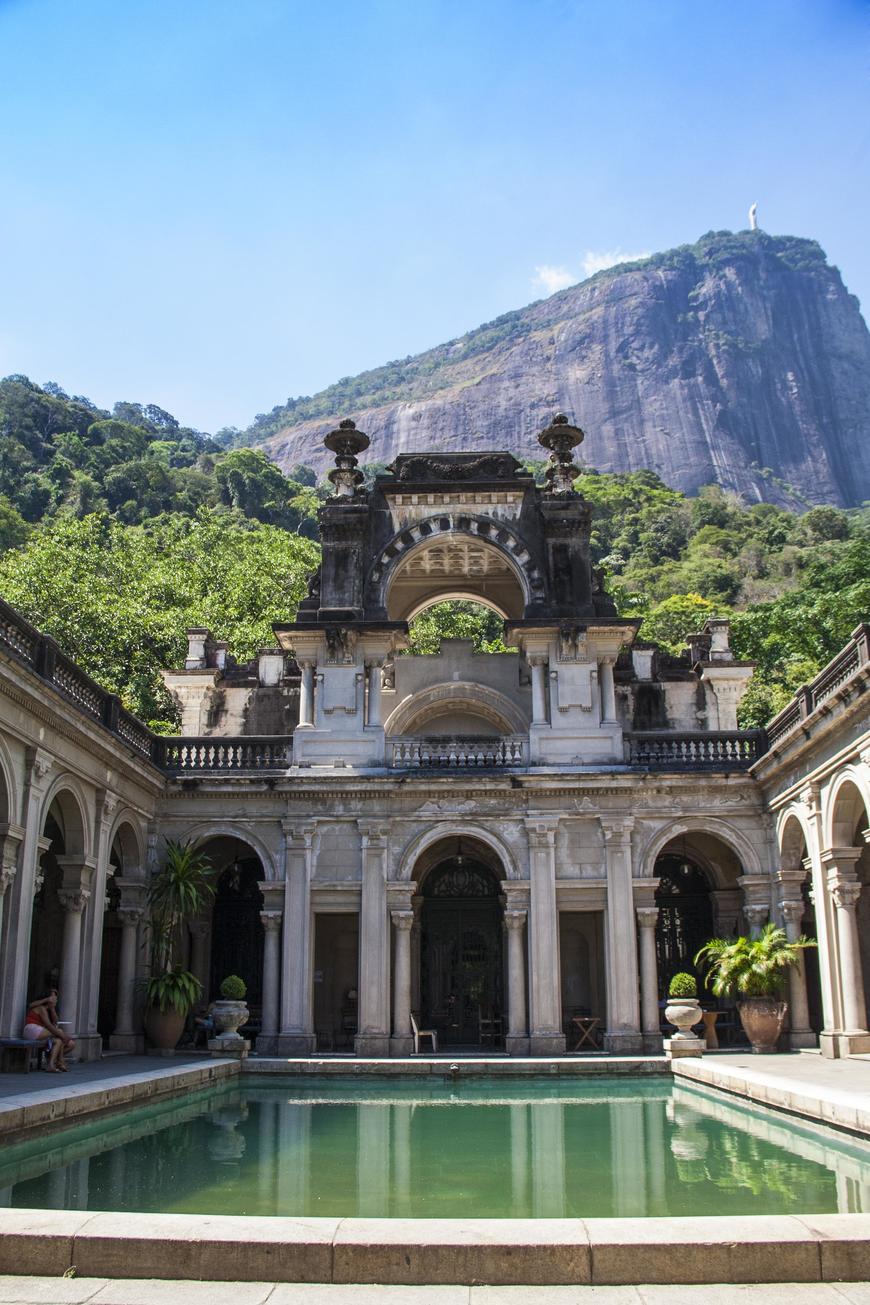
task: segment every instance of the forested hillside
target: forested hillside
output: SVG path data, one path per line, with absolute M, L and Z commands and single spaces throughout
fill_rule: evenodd
M 169 413 L 125 402 L 105 413 L 84 399 L 13 376 L 0 384 L 0 594 L 56 639 L 82 666 L 146 720 L 170 729 L 174 718 L 158 672 L 184 658 L 186 626 L 206 624 L 244 661 L 272 640 L 271 623 L 291 618 L 318 558 L 316 510 L 326 491 L 303 466 L 289 480 L 257 450 L 221 451 L 207 435 L 181 427 Z M 745 724 L 760 724 L 833 655 L 870 611 L 870 526 L 867 511 L 818 507 L 801 515 L 765 503 L 747 506 L 735 495 L 709 486 L 692 498 L 668 487 L 654 473 L 598 474 L 586 470 L 576 486 L 594 506 L 593 554 L 606 571 L 621 613 L 645 618 L 641 636 L 673 650 L 711 614 L 733 614 L 734 649 L 760 666 L 741 713 Z M 463 635 L 495 650 L 501 646 L 499 618 L 469 604 L 440 604 L 414 622 L 414 647 L 432 652 L 443 634 Z

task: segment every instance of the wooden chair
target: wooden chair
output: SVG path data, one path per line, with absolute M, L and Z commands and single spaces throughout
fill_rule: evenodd
M 421 1029 L 418 1024 L 415 1016 L 412 1012 L 410 1017 L 414 1041 L 414 1054 L 420 1054 L 420 1039 L 429 1037 L 431 1044 L 431 1049 L 433 1053 L 437 1053 L 438 1048 L 437 1041 L 437 1031 L 433 1029 Z

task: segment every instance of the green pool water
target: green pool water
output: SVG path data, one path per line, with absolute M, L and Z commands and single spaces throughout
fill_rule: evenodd
M 456 1085 L 310 1080 L 257 1080 L 187 1095 L 182 1100 L 119 1115 L 5 1149 L 0 1162 L 0 1204 L 30 1207 L 223 1214 L 400 1217 L 572 1217 L 841 1212 L 870 1211 L 870 1146 L 823 1128 L 738 1104 L 729 1098 L 663 1079 L 602 1079 L 574 1084 L 471 1080 Z

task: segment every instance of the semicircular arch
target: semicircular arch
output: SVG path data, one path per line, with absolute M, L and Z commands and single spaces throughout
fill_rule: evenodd
M 284 877 L 279 873 L 275 854 L 263 840 L 247 826 L 241 828 L 238 824 L 231 821 L 204 821 L 184 831 L 180 836 L 184 839 L 199 843 L 203 846 L 211 840 L 223 837 L 229 837 L 247 845 L 257 854 L 263 868 L 265 881 L 278 881 Z
M 490 687 L 465 681 L 448 681 L 409 696 L 396 706 L 384 724 L 387 735 L 412 734 L 419 731 L 425 723 L 448 711 L 466 708 L 471 715 L 483 718 L 506 734 L 524 733 L 528 728 L 528 720 L 519 707 L 505 695 Z
M 40 814 L 40 832 L 44 831 L 46 820 L 53 806 L 59 811 L 61 818 L 59 822 L 63 831 L 65 855 L 89 858 L 93 855 L 93 842 L 92 831 L 88 817 L 88 804 L 83 790 L 77 778 L 69 772 L 64 772 L 56 777 L 44 796 Z
M 469 600 L 477 600 L 485 592 L 507 619 L 519 619 L 530 602 L 544 597 L 544 580 L 522 539 L 510 525 L 492 518 L 449 511 L 436 514 L 402 528 L 389 540 L 371 566 L 367 580 L 377 605 L 383 608 L 391 619 L 409 619 L 407 614 L 460 589 Z M 409 574 L 418 569 L 423 574 Z M 450 545 L 457 545 L 451 554 Z
M 809 830 L 803 811 L 794 806 L 789 806 L 780 813 L 776 825 L 776 836 L 781 868 L 795 870 L 801 867 L 802 860 L 806 857 L 810 844 Z
M 712 835 L 725 845 L 738 860 L 744 874 L 762 874 L 763 869 L 759 855 L 752 843 L 743 832 L 734 828 L 726 822 L 716 818 L 700 816 L 696 818 L 683 817 L 652 833 L 647 840 L 640 855 L 641 877 L 654 878 L 655 862 L 670 842 L 686 834 L 701 834 Z
M 439 843 L 460 838 L 473 839 L 484 845 L 497 858 L 503 869 L 505 879 L 514 880 L 522 878 L 515 856 L 505 841 L 486 826 L 473 821 L 447 819 L 413 836 L 400 854 L 397 879 L 409 883 L 414 877 L 414 869 L 427 851 Z
M 116 842 L 120 843 L 122 859 L 122 873 L 125 877 L 140 878 L 144 877 L 146 858 L 145 842 L 140 825 L 135 813 L 130 808 L 122 808 L 116 815 L 111 828 L 108 844 L 111 851 Z
M 0 737 L 0 822 L 17 824 L 19 807 L 14 765 L 5 740 Z
M 870 825 L 870 790 L 865 777 L 856 767 L 848 766 L 839 773 L 827 792 L 823 810 L 823 827 L 827 847 L 848 847 L 853 845 L 856 826 L 863 821 L 865 829 Z

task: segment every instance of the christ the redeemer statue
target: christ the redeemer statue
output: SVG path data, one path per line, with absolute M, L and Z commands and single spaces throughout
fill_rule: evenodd
M 757 214 L 757 209 L 758 207 L 757 202 L 753 202 L 749 210 L 749 222 L 751 231 L 758 231 Z

